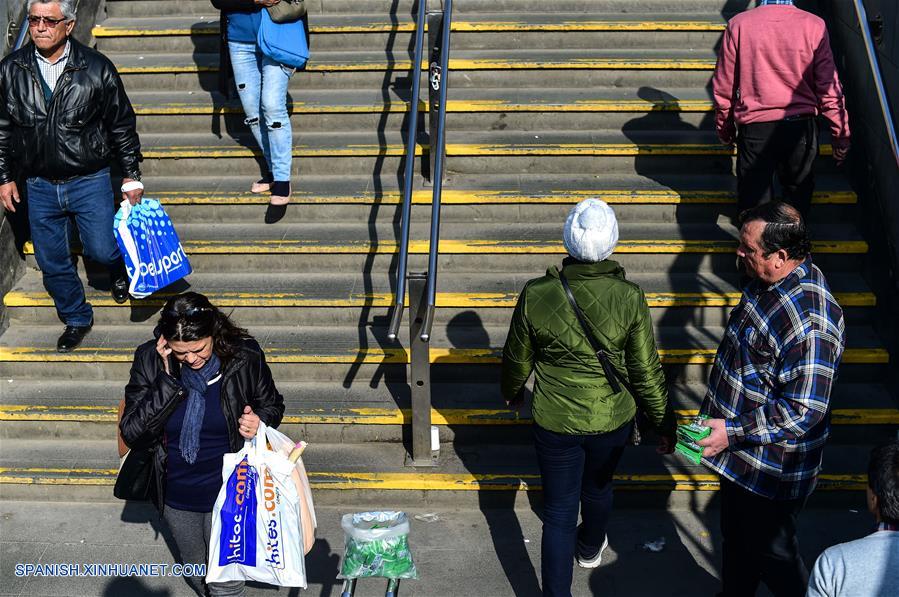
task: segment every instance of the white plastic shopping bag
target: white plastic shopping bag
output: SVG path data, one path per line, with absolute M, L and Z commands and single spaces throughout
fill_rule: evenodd
M 223 461 L 223 486 L 214 505 L 206 583 L 239 580 L 252 580 L 274 585 L 307 588 L 303 546 L 303 537 L 297 488 L 292 479 L 294 464 L 281 454 L 267 449 L 266 436 L 271 432 L 261 420 L 256 437 L 236 453 L 226 454 Z
M 308 554 L 315 542 L 315 532 L 317 524 L 311 490 L 301 455 L 295 462 L 295 468 L 291 475 L 298 492 L 299 500 L 301 525 L 303 534 L 304 554 Z M 267 439 L 272 450 L 288 457 L 297 445 L 287 436 L 274 428 L 267 428 Z
M 159 201 L 145 198 L 142 202 L 132 206 L 129 201 L 123 199 L 114 220 L 114 234 L 125 264 L 130 282 L 129 293 L 136 298 L 144 298 L 191 273 L 191 267 L 172 223 Z

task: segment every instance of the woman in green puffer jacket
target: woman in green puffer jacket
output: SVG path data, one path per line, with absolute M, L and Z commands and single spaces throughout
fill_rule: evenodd
M 533 410 L 535 443 L 542 480 L 544 504 L 542 551 L 543 596 L 571 596 L 572 559 L 584 568 L 598 567 L 607 542 L 606 528 L 612 506 L 612 477 L 631 432 L 638 405 L 661 437 L 659 453 L 671 453 L 674 447 L 675 422 L 668 401 L 666 384 L 655 343 L 649 309 L 641 288 L 625 279 L 624 269 L 609 258 L 618 242 L 618 227 L 614 212 L 605 202 L 590 198 L 573 207 L 565 224 L 564 245 L 570 256 L 564 260 L 562 270 L 591 330 L 635 395 L 623 386 L 615 393 L 566 296 L 557 267 L 550 268 L 545 276 L 527 282 L 516 305 L 503 353 L 502 392 L 508 404 L 519 404 L 527 378 L 534 372 Z M 579 505 L 583 523 L 577 526 Z

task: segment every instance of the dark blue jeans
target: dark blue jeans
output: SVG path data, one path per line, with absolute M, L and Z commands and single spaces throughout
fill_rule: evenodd
M 93 316 L 91 305 L 86 302 L 83 286 L 78 276 L 76 264 L 70 252 L 69 225 L 70 217 L 74 216 L 85 257 L 97 263 L 108 266 L 113 280 L 124 272 L 122 261 L 113 233 L 114 199 L 108 167 L 93 174 L 82 176 L 61 184 L 54 184 L 44 178 L 34 177 L 27 179 L 28 206 L 31 234 L 36 260 L 42 272 L 44 285 L 54 301 L 59 318 L 67 325 L 84 326 L 91 324 Z
M 535 446 L 542 479 L 544 506 L 542 543 L 541 547 L 543 596 L 548 597 L 570 597 L 576 544 L 578 540 L 593 551 L 602 545 L 613 502 L 612 478 L 629 436 L 632 423 L 628 424 L 616 430 L 605 434 L 575 435 L 555 433 L 534 424 Z M 578 506 L 583 522 L 578 532 Z

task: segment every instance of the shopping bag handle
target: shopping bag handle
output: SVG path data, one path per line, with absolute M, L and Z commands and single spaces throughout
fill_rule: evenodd
M 125 199 L 120 204 L 120 209 L 122 212 L 122 217 L 118 225 L 119 236 L 132 263 L 139 268 L 140 261 L 135 240 L 128 226 L 128 222 L 133 208 L 129 200 Z M 140 276 L 139 271 L 136 271 L 134 276 L 129 281 L 129 294 L 135 296 L 136 287 Z
M 256 434 L 252 440 L 247 440 L 245 445 L 253 456 L 256 464 L 258 465 L 264 462 L 265 454 L 267 450 L 266 445 L 266 433 L 267 427 L 265 423 L 260 419 Z

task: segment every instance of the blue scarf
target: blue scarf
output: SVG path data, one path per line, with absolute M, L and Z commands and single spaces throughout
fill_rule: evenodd
M 204 418 L 206 395 L 209 381 L 215 378 L 220 373 L 220 359 L 213 353 L 208 361 L 199 369 L 195 370 L 186 365 L 181 368 L 181 383 L 188 391 L 188 400 L 181 430 L 179 445 L 183 459 L 189 464 L 193 464 L 196 460 L 199 449 L 200 433 Z

